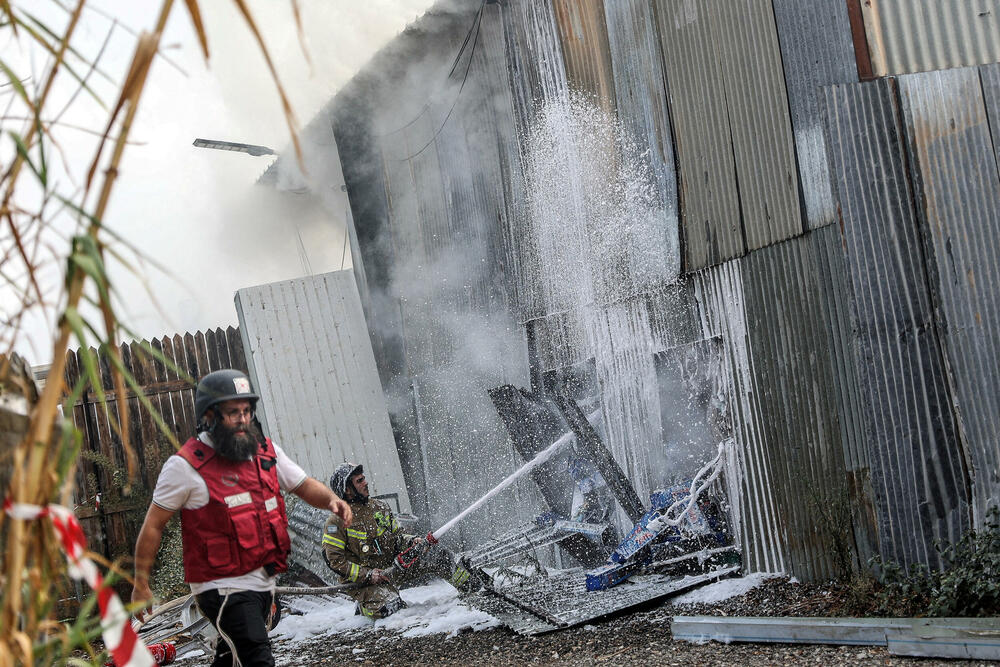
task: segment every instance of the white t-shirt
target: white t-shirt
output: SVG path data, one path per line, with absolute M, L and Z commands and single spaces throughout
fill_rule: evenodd
M 162 467 L 153 494 L 152 502 L 160 508 L 173 512 L 182 509 L 197 509 L 209 504 L 209 494 L 206 483 L 199 473 L 180 455 L 171 455 Z M 259 591 L 268 591 L 274 588 L 277 576 L 269 576 L 262 567 L 245 574 L 235 577 L 228 577 L 202 582 L 188 582 L 193 594 L 197 595 L 205 591 L 222 588 Z M 304 470 L 288 457 L 278 445 L 274 445 L 278 480 L 281 490 L 287 492 L 297 489 L 308 477 Z M 209 447 L 213 446 L 212 437 L 206 432 L 201 432 L 197 438 Z

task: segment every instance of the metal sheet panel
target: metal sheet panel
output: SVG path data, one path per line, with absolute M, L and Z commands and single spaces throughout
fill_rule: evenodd
M 991 128 L 1000 128 L 1000 64 L 985 65 L 979 68 L 983 91 L 983 96 Z M 994 152 L 999 165 L 1000 163 L 1000 141 L 994 141 Z
M 288 502 L 289 534 L 292 546 L 291 562 L 300 565 L 319 577 L 326 585 L 335 585 L 341 583 L 339 578 L 327 564 L 323 544 L 323 532 L 330 513 L 310 506 L 294 496 Z
M 789 565 L 785 525 L 774 490 L 776 475 L 769 454 L 771 448 L 765 423 L 768 417 L 763 410 L 762 396 L 753 369 L 753 360 L 748 337 L 748 325 L 741 267 L 739 261 L 732 261 L 691 275 L 692 281 L 703 337 L 722 337 L 730 377 L 728 398 L 737 446 L 737 458 L 725 472 L 731 516 L 739 522 L 733 527 L 742 546 L 744 566 L 750 571 L 785 572 Z
M 744 246 L 739 197 L 722 67 L 715 45 L 718 38 L 712 14 L 719 0 L 695 2 L 688 0 L 653 0 L 666 73 L 678 163 L 679 206 L 685 246 L 684 269 L 690 271 L 717 264 L 743 254 Z
M 836 210 L 831 191 L 827 154 L 822 122 L 819 87 L 824 85 L 857 82 L 858 78 L 846 3 L 826 0 L 772 0 L 784 68 L 785 82 L 797 154 L 799 178 L 809 228 L 814 229 L 836 221 Z
M 978 71 L 975 67 L 901 76 L 899 86 L 908 140 L 921 230 L 930 251 L 931 282 L 947 363 L 946 368 L 956 402 L 961 438 L 970 459 L 975 523 L 982 528 L 988 506 L 1000 504 L 1000 298 L 1000 192 L 993 140 Z
M 842 404 L 841 387 L 851 396 L 850 376 L 841 375 L 853 360 L 849 327 L 831 328 L 838 294 L 847 289 L 846 276 L 841 272 L 839 284 L 833 282 L 828 262 L 840 243 L 839 229 L 830 227 L 751 253 L 741 260 L 749 340 L 756 386 L 760 389 L 760 406 L 766 418 L 762 423 L 776 501 L 787 533 L 790 574 L 812 581 L 848 575 L 854 563 L 850 482 L 845 469 L 845 437 L 858 436 L 841 423 L 851 404 Z M 864 443 L 852 442 L 846 449 L 852 451 Z
M 968 494 L 940 344 L 936 330 L 910 184 L 905 168 L 894 81 L 880 80 L 872 83 L 830 86 L 824 90 L 832 173 L 835 177 L 835 193 L 840 205 L 857 334 L 858 369 L 864 405 L 869 407 L 865 432 L 871 447 L 872 483 L 877 503 L 882 555 L 903 563 L 937 563 L 934 539 L 956 540 L 969 525 Z
M 409 511 L 410 504 L 353 274 L 349 271 L 342 271 L 241 289 L 236 293 L 236 305 L 243 337 L 271 437 L 313 477 L 326 481 L 340 462 L 351 460 L 365 463 L 374 493 L 399 492 L 404 511 Z
M 880 76 L 927 71 L 991 63 L 1000 61 L 1000 4 L 995 0 L 870 0 L 861 3 L 874 74 Z
M 714 40 L 725 82 L 725 92 L 735 161 L 745 240 L 748 250 L 760 248 L 803 233 L 803 222 L 800 207 L 794 144 L 775 20 L 770 0 L 716 0 L 702 6 L 711 6 L 715 21 Z
M 571 89 L 591 94 L 608 113 L 615 110 L 615 90 L 608 39 L 608 30 L 604 14 L 604 0 L 552 0 L 552 7 L 558 28 L 566 67 L 566 75 Z
M 662 222 L 665 232 L 672 241 L 669 245 L 670 255 L 664 259 L 668 275 L 676 275 L 680 269 L 680 251 L 678 221 L 677 188 L 672 135 L 667 107 L 667 96 L 662 57 L 652 5 L 644 0 L 617 0 L 604 3 L 619 122 L 624 125 L 653 175 L 657 202 L 663 213 Z

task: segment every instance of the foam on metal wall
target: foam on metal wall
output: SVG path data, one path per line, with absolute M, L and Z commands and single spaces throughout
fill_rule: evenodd
M 667 95 L 660 44 L 652 5 L 642 0 L 616 0 L 604 3 L 619 122 L 627 128 L 637 145 L 645 148 L 644 155 L 655 180 L 656 189 L 664 213 L 663 225 L 670 238 L 678 238 L 677 184 L 674 163 L 673 140 L 667 106 Z M 679 244 L 678 253 L 665 259 L 669 265 L 680 267 Z
M 987 507 L 1000 503 L 1000 351 L 996 342 L 1000 339 L 1000 186 L 990 124 L 978 71 L 975 67 L 901 76 L 898 83 L 905 119 L 921 230 L 930 251 L 931 282 L 947 363 L 946 368 L 956 402 L 961 437 L 969 457 L 976 525 L 982 527 Z
M 1000 60 L 1000 8 L 995 0 L 867 0 L 861 4 L 874 74 L 880 76 L 927 71 L 991 63 Z
M 375 493 L 399 493 L 402 507 L 409 512 L 409 500 L 355 282 L 350 270 L 240 289 L 235 296 L 241 331 L 255 385 L 260 395 L 269 432 L 272 438 L 313 477 L 326 481 L 341 461 L 350 460 L 365 463 Z
M 768 452 L 775 446 L 768 442 L 765 421 L 769 418 L 763 411 L 760 388 L 756 384 L 748 335 L 741 266 L 736 260 L 692 274 L 690 278 L 703 337 L 722 337 L 731 380 L 729 399 L 739 459 L 731 469 L 734 474 L 743 473 L 740 479 L 728 480 L 729 485 L 742 489 L 739 496 L 730 495 L 731 515 L 738 523 L 734 526 L 742 546 L 744 564 L 748 571 L 785 572 L 789 566 L 785 522 L 774 494 L 775 473 Z
M 814 229 L 836 221 L 836 208 L 833 201 L 820 105 L 820 85 L 857 82 L 858 78 L 846 3 L 826 0 L 772 0 L 781 50 L 788 101 L 797 152 L 799 177 L 809 229 Z
M 877 505 L 882 555 L 904 563 L 936 563 L 938 559 L 933 546 L 935 539 L 955 540 L 968 526 L 968 494 L 940 344 L 936 330 L 910 184 L 904 165 L 903 137 L 897 123 L 898 110 L 895 85 L 890 79 L 870 83 L 832 86 L 824 89 L 832 172 L 835 176 L 835 193 L 840 204 L 857 333 L 858 368 L 864 405 L 869 406 L 865 432 L 871 445 L 872 483 Z
M 615 111 L 615 92 L 608 38 L 608 28 L 605 21 L 603 0 L 552 0 L 552 7 L 558 28 L 566 67 L 567 82 L 572 89 L 589 93 L 609 114 Z

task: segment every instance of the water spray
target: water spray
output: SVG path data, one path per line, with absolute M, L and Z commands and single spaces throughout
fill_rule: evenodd
M 441 537 L 458 523 L 527 473 L 551 459 L 561 448 L 574 439 L 574 435 L 571 431 L 565 433 L 548 447 L 540 452 L 536 456 L 506 478 L 474 503 L 437 529 L 428 533 L 425 539 L 428 545 L 434 545 L 438 543 Z M 414 545 L 397 555 L 393 566 L 405 569 L 409 568 L 419 557 L 419 552 L 410 557 L 406 555 L 418 545 Z M 596 411 L 587 416 L 588 421 L 593 422 L 600 412 Z

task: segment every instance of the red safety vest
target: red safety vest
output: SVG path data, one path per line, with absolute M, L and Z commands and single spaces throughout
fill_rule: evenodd
M 209 503 L 198 509 L 183 509 L 181 513 L 184 569 L 186 582 L 203 582 L 223 577 L 239 576 L 266 565 L 272 574 L 286 571 L 290 544 L 285 506 L 278 482 L 276 453 L 272 442 L 268 439 L 252 460 L 237 462 L 227 460 L 196 438 L 190 438 L 178 453 L 196 469 L 208 487 Z

